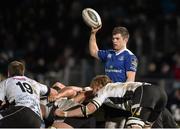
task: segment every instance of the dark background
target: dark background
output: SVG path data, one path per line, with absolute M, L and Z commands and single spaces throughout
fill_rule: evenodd
M 136 81 L 146 81 L 159 84 L 165 87 L 169 97 L 169 109 L 172 109 L 173 113 L 178 121 L 180 120 L 180 90 L 180 0 L 5 0 L 0 2 L 0 75 L 2 80 L 7 77 L 7 64 L 11 61 L 15 59 L 23 60 L 26 64 L 27 70 L 27 75 L 43 83 L 50 85 L 56 81 L 64 82 L 67 85 L 71 84 L 84 86 L 89 84 L 92 77 L 98 74 L 103 74 L 103 69 L 102 65 L 89 55 L 88 44 L 90 29 L 83 21 L 81 14 L 82 10 L 87 7 L 95 9 L 101 17 L 103 25 L 101 29 L 97 34 L 97 40 L 99 48 L 102 49 L 111 48 L 111 32 L 114 26 L 125 26 L 130 31 L 130 39 L 128 43 L 128 48 L 139 58 L 139 64 Z

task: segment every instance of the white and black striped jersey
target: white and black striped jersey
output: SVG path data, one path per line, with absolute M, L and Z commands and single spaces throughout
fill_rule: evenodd
M 121 98 L 125 95 L 126 91 L 132 91 L 134 92 L 136 88 L 137 88 L 143 84 L 142 82 L 127 82 L 125 83 L 117 82 L 115 83 L 109 83 L 104 87 L 98 91 L 96 96 L 93 100 L 92 102 L 96 105 L 97 108 L 99 108 L 103 103 L 111 107 L 121 109 L 126 110 L 124 103 L 120 104 L 116 104 L 108 98 L 111 97 L 116 97 Z M 146 83 L 146 85 L 151 85 L 148 83 Z
M 16 76 L 9 78 L 5 80 L 0 83 L 0 100 L 3 101 L 5 100 L 5 96 L 9 103 L 14 103 L 15 106 L 24 106 L 29 108 L 32 110 L 41 117 L 40 102 L 40 95 L 45 95 L 49 93 L 49 89 L 47 86 L 37 82 L 37 81 L 31 79 L 25 76 Z

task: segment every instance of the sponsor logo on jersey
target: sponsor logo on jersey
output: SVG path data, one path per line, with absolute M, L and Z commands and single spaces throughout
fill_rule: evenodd
M 110 69 L 105 69 L 105 72 L 110 72 L 121 73 L 122 71 L 122 70 Z

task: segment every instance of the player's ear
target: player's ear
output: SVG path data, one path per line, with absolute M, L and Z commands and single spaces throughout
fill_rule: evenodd
M 128 42 L 128 38 L 126 36 L 124 39 L 125 44 L 126 43 Z

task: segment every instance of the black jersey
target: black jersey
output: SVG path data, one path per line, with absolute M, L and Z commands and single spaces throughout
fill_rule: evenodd
M 142 121 L 147 122 L 151 122 L 151 123 L 155 121 L 163 110 L 165 109 L 167 102 L 167 96 L 165 91 L 163 87 L 158 86 L 154 85 L 148 86 L 144 85 L 142 86 L 137 88 L 134 93 L 132 101 L 132 106 L 131 108 L 132 112 L 132 116 L 140 118 Z

